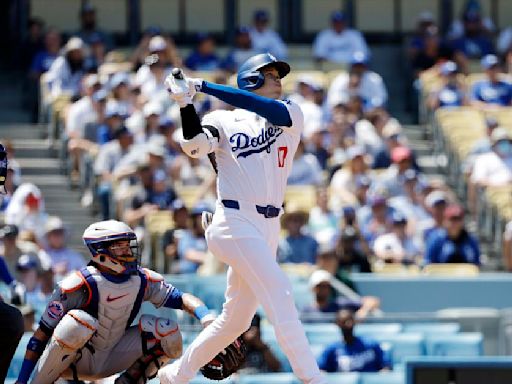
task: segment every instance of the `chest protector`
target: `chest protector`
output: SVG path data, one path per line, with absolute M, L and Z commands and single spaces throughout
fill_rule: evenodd
M 98 350 L 106 350 L 112 348 L 121 338 L 124 334 L 126 329 L 130 326 L 140 309 L 147 284 L 147 278 L 143 271 L 139 269 L 137 275 L 130 276 L 127 281 L 119 283 L 115 283 L 106 279 L 94 266 L 89 266 L 78 271 L 83 277 L 89 292 L 89 297 L 86 304 L 82 309 L 98 320 L 98 325 L 96 333 L 91 340 L 92 346 Z

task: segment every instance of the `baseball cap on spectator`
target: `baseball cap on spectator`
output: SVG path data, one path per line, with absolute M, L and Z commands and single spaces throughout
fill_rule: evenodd
M 395 211 L 392 215 L 392 223 L 395 225 L 400 225 L 407 224 L 407 217 L 403 214 L 401 212 Z
M 97 85 L 101 85 L 100 79 L 99 78 L 97 74 L 90 74 L 85 77 L 84 84 L 87 88 L 91 88 Z
M 121 126 L 115 130 L 114 134 L 114 138 L 117 139 L 118 139 L 124 135 L 131 135 L 131 133 L 129 129 L 125 126 L 123 125 Z
M 415 169 L 411 168 L 406 170 L 403 175 L 404 181 L 413 181 L 418 179 L 418 173 Z
M 105 118 L 118 117 L 122 117 L 123 115 L 123 111 L 122 113 L 121 109 L 118 104 L 114 103 L 108 103 L 105 108 L 105 113 L 104 111 L 105 117 Z
M 159 127 L 166 127 L 175 126 L 175 123 L 173 119 L 172 119 L 168 116 L 164 114 L 162 114 L 159 119 Z
M 253 20 L 257 22 L 265 22 L 269 21 L 269 12 L 263 9 L 259 9 L 255 11 L 253 15 Z
M 465 213 L 464 214 L 464 210 L 460 205 L 456 204 L 452 204 L 447 207 L 444 212 L 444 216 L 446 219 L 457 218 L 463 218 Z
M 240 26 L 236 28 L 236 34 L 238 35 L 245 34 L 249 34 L 250 32 L 249 28 L 246 26 Z
M 499 65 L 499 60 L 497 56 L 492 54 L 487 54 L 489 55 L 485 55 L 481 60 L 481 65 L 484 70 L 487 70 Z
M 346 21 L 346 16 L 344 12 L 340 11 L 333 11 L 331 15 L 331 22 L 342 22 Z
M 400 124 L 396 119 L 392 118 L 386 122 L 386 123 L 382 130 L 382 134 L 383 138 L 389 139 L 398 138 L 398 137 L 402 132 L 402 128 Z
M 447 76 L 449 75 L 457 72 L 457 66 L 455 62 L 451 61 L 446 61 L 446 62 L 442 64 L 440 68 L 440 72 L 442 76 Z
M 411 158 L 412 154 L 411 150 L 407 147 L 403 146 L 399 146 L 399 147 L 394 148 L 391 153 L 391 158 L 394 163 L 398 163 L 404 160 L 409 159 Z
M 128 74 L 124 72 L 118 72 L 113 75 L 110 81 L 110 85 L 111 89 L 113 89 L 121 85 L 122 84 L 129 85 L 130 83 L 130 78 Z
M 342 213 L 343 217 L 355 217 L 356 212 L 355 211 L 354 207 L 350 206 L 344 206 L 342 209 Z
M 323 88 L 321 86 L 312 76 L 305 74 L 301 75 L 300 75 L 297 80 L 297 83 L 301 83 L 306 85 L 310 87 L 313 90 L 318 90 Z
M 50 216 L 47 221 L 45 227 L 45 233 L 47 234 L 54 231 L 64 231 L 65 227 L 63 222 L 60 217 L 54 216 Z
M 153 53 L 165 50 L 167 46 L 167 44 L 165 40 L 162 36 L 158 35 L 156 35 L 151 38 L 149 42 L 149 51 Z
M 154 115 L 160 116 L 163 112 L 163 109 L 160 103 L 155 102 L 151 102 L 144 105 L 143 112 L 144 116 L 147 117 Z
M 36 255 L 27 253 L 28 254 L 22 254 L 18 259 L 16 265 L 16 269 L 19 271 L 26 271 L 34 269 L 38 269 L 39 265 L 39 261 Z
M 64 47 L 64 53 L 66 54 L 74 50 L 81 50 L 85 48 L 85 44 L 81 38 L 77 37 L 71 37 L 67 42 Z
M 369 59 L 369 57 L 365 52 L 361 51 L 355 51 L 352 56 L 351 59 L 350 64 L 353 65 L 365 65 L 368 63 Z
M 159 169 L 154 172 L 153 179 L 154 182 L 162 182 L 166 180 L 167 179 L 167 175 L 165 171 L 161 169 Z
M 0 228 L 0 238 L 9 237 L 15 237 L 19 234 L 19 230 L 17 226 L 13 224 L 7 224 Z
M 444 204 L 448 203 L 447 202 L 446 194 L 442 191 L 436 190 L 431 192 L 426 196 L 425 201 L 425 205 L 430 208 L 432 208 L 437 205 Z
M 319 269 L 314 271 L 311 275 L 309 279 L 309 288 L 313 288 L 321 284 L 322 283 L 327 283 L 331 284 L 332 276 L 332 274 L 327 271 L 322 269 Z
M 178 198 L 174 200 L 171 205 L 171 210 L 174 211 L 180 210 L 183 209 L 187 210 L 187 208 L 185 204 L 181 199 Z
M 98 102 L 107 100 L 108 94 L 105 89 L 101 89 L 97 91 L 92 95 L 92 97 L 93 101 Z
M 144 34 L 149 35 L 153 37 L 161 34 L 161 28 L 157 26 L 148 26 L 144 32 Z
M 363 156 L 367 153 L 366 152 L 363 147 L 355 145 L 350 147 L 347 150 L 347 156 L 349 160 L 351 160 L 355 158 L 361 156 Z
M 190 214 L 193 216 L 201 215 L 203 211 L 213 212 L 212 211 L 210 207 L 207 203 L 203 201 L 200 201 L 194 205 L 191 210 Z
M 506 140 L 511 141 L 512 139 L 511 135 L 509 133 L 505 128 L 501 127 L 496 127 L 492 132 L 490 138 L 491 144 L 493 145 L 502 140 Z

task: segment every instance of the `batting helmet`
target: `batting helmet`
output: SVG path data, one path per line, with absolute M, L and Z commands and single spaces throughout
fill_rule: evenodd
M 251 91 L 260 88 L 264 82 L 264 76 L 261 71 L 264 67 L 273 66 L 278 72 L 281 78 L 285 77 L 290 71 L 290 66 L 285 62 L 277 60 L 274 56 L 269 53 L 263 53 L 251 57 L 240 66 L 237 76 L 237 84 L 240 89 Z

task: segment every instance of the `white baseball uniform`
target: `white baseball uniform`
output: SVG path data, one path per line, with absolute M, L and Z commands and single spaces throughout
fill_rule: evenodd
M 201 367 L 248 329 L 259 304 L 261 304 L 274 328 L 278 342 L 288 358 L 295 374 L 305 383 L 315 384 L 325 383 L 310 349 L 295 306 L 290 282 L 275 260 L 280 230 L 280 219 L 287 180 L 304 125 L 303 116 L 299 107 L 290 101 L 282 101 L 288 109 L 292 123 L 291 127 L 275 126 L 256 114 L 242 109 L 231 111 L 215 111 L 205 116 L 202 122 L 203 129 L 218 130 L 218 140 L 214 140 L 210 152 L 214 153 L 218 171 L 217 190 L 219 199 L 213 219 L 205 234 L 210 251 L 220 260 L 229 265 L 223 311 L 217 319 L 198 335 L 180 359 L 160 370 L 159 375 L 162 383 L 183 384 L 189 382 Z M 257 211 L 270 204 L 280 210 L 278 217 L 267 217 Z

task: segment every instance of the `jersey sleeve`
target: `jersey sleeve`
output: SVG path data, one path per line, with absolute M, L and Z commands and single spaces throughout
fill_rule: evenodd
M 163 276 L 151 270 L 143 268 L 143 269 L 147 279 L 147 285 L 144 297 L 144 301 L 149 301 L 157 308 L 164 306 L 169 308 L 182 309 L 183 302 L 182 301 L 182 292 L 178 289 L 164 280 Z
M 303 113 L 299 105 L 290 100 L 286 99 L 280 102 L 284 103 L 289 113 L 292 123 L 290 127 L 283 126 L 282 128 L 292 133 L 299 135 L 303 134 L 304 128 L 304 118 Z

